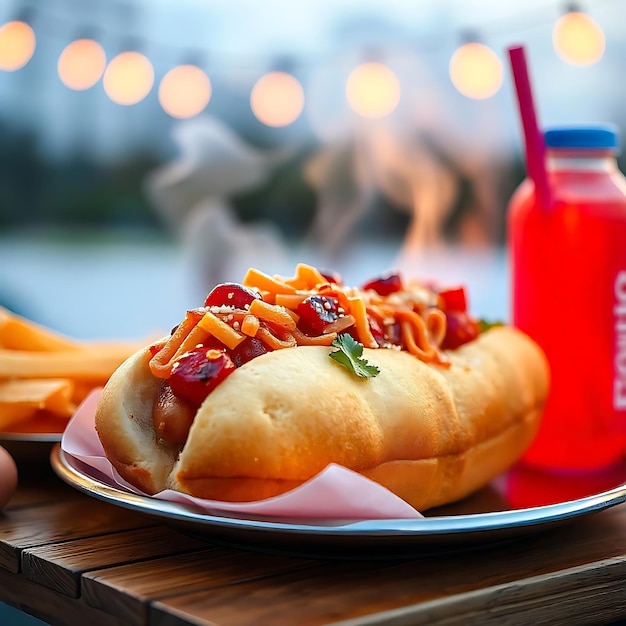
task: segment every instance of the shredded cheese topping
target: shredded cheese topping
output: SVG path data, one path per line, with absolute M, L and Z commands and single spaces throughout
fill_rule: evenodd
M 438 306 L 438 297 L 435 291 L 420 284 L 409 284 L 399 291 L 383 297 L 373 290 L 364 291 L 330 282 L 313 266 L 298 264 L 294 277 L 271 276 L 256 269 L 248 270 L 242 284 L 258 292 L 263 298 L 254 300 L 242 310 L 229 305 L 203 307 L 188 311 L 185 318 L 172 334 L 154 353 L 148 366 L 155 377 L 168 378 L 177 357 L 212 337 L 231 351 L 248 337 L 255 337 L 272 350 L 308 345 L 330 346 L 340 333 L 351 328 L 365 348 L 381 348 L 372 332 L 369 319 L 375 320 L 382 329 L 396 324 L 399 332 L 398 338 L 409 352 L 421 360 L 446 365 L 448 360 L 440 348 L 446 334 L 446 315 Z M 314 295 L 324 296 L 337 300 L 338 319 L 327 326 L 322 334 L 311 336 L 299 330 L 297 308 L 307 298 Z M 386 343 L 383 348 L 402 349 L 396 343 Z

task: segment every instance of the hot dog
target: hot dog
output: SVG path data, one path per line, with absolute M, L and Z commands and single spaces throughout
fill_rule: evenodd
M 216 286 L 202 307 L 189 311 L 170 336 L 135 353 L 112 376 L 105 387 L 96 412 L 96 428 L 108 459 L 125 479 L 151 495 L 168 487 L 203 498 L 232 501 L 258 500 L 289 491 L 333 463 L 341 464 L 382 484 L 420 510 L 457 500 L 480 488 L 515 463 L 537 432 L 550 381 L 546 358 L 534 342 L 518 330 L 501 325 L 485 330 L 468 313 L 465 291 L 403 281 L 399 274 L 390 274 L 357 288 L 343 286 L 340 277 L 300 264 L 293 278 L 272 277 L 251 269 L 241 283 Z

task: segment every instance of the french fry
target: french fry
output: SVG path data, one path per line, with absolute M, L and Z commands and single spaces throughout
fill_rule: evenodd
M 32 416 L 28 419 L 10 424 L 6 427 L 0 429 L 5 432 L 10 432 L 23 434 L 28 433 L 63 433 L 68 422 L 67 418 L 60 418 L 44 410 L 36 410 Z
M 23 423 L 31 421 L 36 417 L 37 409 L 31 406 L 15 405 L 8 404 L 0 407 L 0 431 L 12 430 Z M 20 426 L 17 430 L 21 430 Z
M 93 389 L 103 386 L 116 368 L 127 358 L 147 342 L 118 342 L 112 341 L 88 342 L 71 339 L 0 307 L 0 431 L 31 433 L 62 432 L 77 406 Z
M 16 380 L 0 381 L 0 413 L 9 413 L 11 409 L 26 408 L 37 410 L 44 409 L 60 417 L 69 417 L 75 408 L 72 398 L 74 387 L 73 381 L 68 379 L 50 379 L 44 380 L 32 379 Z
M 107 378 L 99 380 L 73 380 L 74 386 L 74 390 L 72 396 L 72 403 L 77 406 L 81 404 L 86 397 L 96 388 L 103 387 L 107 381 Z
M 24 430 L 24 425 L 31 422 L 44 412 L 58 420 L 67 421 L 75 409 L 75 405 L 72 400 L 73 384 L 71 380 L 63 379 L 61 380 L 18 380 L 0 381 L 0 430 Z
M 7 349 L 33 351 L 71 351 L 80 349 L 78 343 L 70 339 L 14 314 L 4 308 L 0 307 L 0 347 Z
M 106 380 L 121 363 L 131 354 L 126 346 L 111 345 L 101 349 L 91 348 L 72 352 L 68 351 L 60 352 L 32 352 L 0 349 L 0 378 L 71 378 L 77 380 Z

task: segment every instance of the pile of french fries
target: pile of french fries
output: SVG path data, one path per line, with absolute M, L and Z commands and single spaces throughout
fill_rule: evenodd
M 141 347 L 141 342 L 84 342 L 73 340 L 15 314 L 0 306 L 0 432 L 29 433 L 61 433 L 78 405 L 93 389 L 103 386 L 116 368 L 129 356 Z

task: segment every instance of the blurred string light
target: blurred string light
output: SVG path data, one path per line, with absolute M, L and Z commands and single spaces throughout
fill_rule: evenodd
M 135 104 L 144 99 L 151 90 L 154 83 L 154 69 L 148 58 L 139 52 L 133 51 L 127 51 L 119 54 L 110 61 L 104 73 L 103 82 L 105 92 L 112 101 L 118 104 L 127 106 Z
M 79 91 L 88 89 L 97 83 L 103 75 L 106 64 L 106 57 L 105 52 L 101 45 L 92 39 L 77 39 L 69 44 L 62 52 L 59 58 L 57 66 L 59 78 L 68 88 Z
M 36 45 L 36 39 L 34 31 L 29 24 L 24 21 L 18 20 L 7 22 L 0 29 L 0 70 L 9 71 L 16 71 L 24 67 L 30 60 L 34 53 Z
M 469 41 L 459 47 L 452 56 L 449 63 L 449 72 L 452 83 L 459 92 L 469 98 L 480 100 L 493 96 L 501 87 L 503 80 L 503 67 L 499 58 L 493 50 L 484 44 L 474 41 Z
M 605 48 L 605 38 L 602 29 L 591 17 L 581 11 L 573 4 L 562 17 L 555 24 L 552 37 L 554 47 L 557 53 L 564 61 L 577 66 L 588 66 L 596 63 L 602 58 Z
M 349 105 L 357 114 L 370 119 L 381 119 L 392 113 L 399 104 L 401 91 L 399 80 L 393 71 L 381 62 L 371 61 L 357 66 L 349 75 L 346 86 L 346 95 Z
M 195 65 L 189 64 L 175 66 L 165 74 L 159 85 L 158 96 L 160 104 L 166 113 L 175 118 L 184 119 L 196 116 L 204 110 L 209 103 L 212 93 L 212 86 L 209 78 L 203 70 Z
M 138 52 L 125 52 L 112 59 L 106 67 L 105 50 L 94 39 L 78 39 L 65 47 L 58 60 L 57 67 L 60 80 L 69 88 L 75 90 L 89 89 L 102 78 L 105 92 L 113 102 L 124 105 L 131 105 L 142 101 L 151 92 L 155 77 L 151 60 Z M 356 68 L 348 77 L 345 93 L 350 107 L 361 116 L 372 119 L 383 118 L 394 111 L 400 101 L 401 89 L 398 77 L 381 62 L 367 62 Z M 491 97 L 500 89 L 502 82 L 502 63 L 496 54 L 484 44 L 474 41 L 460 46 L 451 57 L 449 67 L 451 81 L 458 91 L 469 98 L 482 99 Z M 290 125 L 299 117 L 304 107 L 305 95 L 301 85 L 291 72 L 275 71 L 264 76 L 252 87 L 250 105 L 254 114 L 262 123 L 275 127 Z M 565 62 L 580 66 L 591 65 L 601 60 L 605 49 L 605 36 L 599 25 L 575 5 L 568 5 L 566 13 L 554 25 L 552 35 L 554 49 Z M 203 70 L 193 65 L 180 65 L 167 72 L 159 83 L 159 101 L 166 113 L 176 118 L 194 117 L 205 109 L 212 96 L 211 82 Z M 35 10 L 28 10 L 20 13 L 0 27 L 0 71 L 17 71 L 29 63 L 35 51 L 37 40 L 29 15 Z M 49 15 L 38 23 L 37 30 L 56 36 L 67 19 Z M 495 28 L 501 34 L 504 27 Z M 142 39 L 146 46 L 153 45 Z
M 303 110 L 305 101 L 304 91 L 299 81 L 292 75 L 283 71 L 272 71 L 261 77 L 252 88 L 250 99 L 250 106 L 253 113 L 260 122 L 272 127 L 284 127 L 293 123 L 299 117 Z

